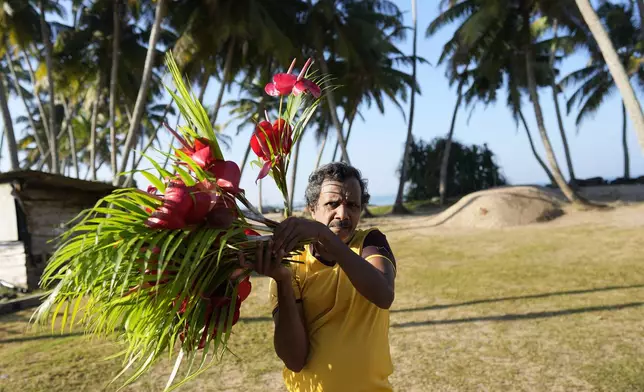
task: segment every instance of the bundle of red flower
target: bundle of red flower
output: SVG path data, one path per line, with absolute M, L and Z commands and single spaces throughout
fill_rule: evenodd
M 190 225 L 202 225 L 210 228 L 227 229 L 239 215 L 234 196 L 243 190 L 239 188 L 240 170 L 235 162 L 216 159 L 211 152 L 209 139 L 203 138 L 195 139 L 192 145 L 166 125 L 167 129 L 179 140 L 183 147 L 180 151 L 188 156 L 196 165 L 216 178 L 216 183 L 204 180 L 188 187 L 180 177 L 167 179 L 165 194 L 157 195 L 158 189 L 149 186 L 148 193 L 159 198 L 164 203 L 154 211 L 147 211 L 152 213 L 145 223 L 149 228 L 167 230 L 182 229 Z M 203 333 L 198 348 L 203 349 L 209 332 L 212 336 L 216 335 L 221 313 L 231 305 L 232 298 L 225 296 L 226 283 L 204 291 L 210 292 L 192 293 L 195 295 L 185 297 L 177 314 L 182 315 L 191 301 L 197 300 L 195 306 L 203 315 Z M 148 268 L 143 271 L 144 281 L 142 288 L 149 288 L 167 283 L 175 276 L 179 263 L 170 262 L 162 274 L 163 278 L 158 280 L 158 261 L 151 259 L 148 263 Z M 237 285 L 238 292 L 232 321 L 232 325 L 236 324 L 239 318 L 241 304 L 250 294 L 252 286 L 248 276 Z M 238 269 L 229 277 L 234 282 L 243 270 Z M 246 236 L 260 235 L 251 230 L 246 230 Z M 184 341 L 188 324 L 179 338 Z M 139 285 L 129 290 L 128 295 L 139 289 Z M 156 256 L 159 252 L 159 248 L 155 247 L 151 250 Z M 148 251 L 144 246 L 141 251 Z M 182 295 L 178 293 L 177 300 Z M 226 319 L 223 325 L 228 324 Z M 193 289 L 197 286 L 193 283 Z
M 195 139 L 194 145 L 190 145 L 187 141 L 166 125 L 167 129 L 177 138 L 184 147 L 180 151 L 188 156 L 203 170 L 210 173 L 217 179 L 215 184 L 205 180 L 200 182 L 193 186 L 188 186 L 179 178 L 169 179 L 165 193 L 162 199 L 163 205 L 156 210 L 146 222 L 147 226 L 154 229 L 180 229 L 190 225 L 206 222 L 209 227 L 226 229 L 238 215 L 233 196 L 242 191 L 239 187 L 241 172 L 236 162 L 216 159 L 211 153 L 210 142 L 205 138 Z M 156 194 L 157 189 L 152 187 L 147 190 L 152 194 Z

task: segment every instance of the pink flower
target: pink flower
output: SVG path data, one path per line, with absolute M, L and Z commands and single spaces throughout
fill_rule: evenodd
M 309 58 L 302 69 L 300 73 L 297 77 L 291 73 L 296 61 L 295 58 L 292 63 L 287 73 L 279 73 L 274 76 L 271 82 L 265 86 L 265 91 L 268 95 L 277 97 L 278 96 L 288 95 L 292 93 L 295 97 L 302 93 L 309 92 L 316 98 L 319 98 L 321 94 L 321 88 L 315 83 L 303 77 L 312 62 L 312 58 Z

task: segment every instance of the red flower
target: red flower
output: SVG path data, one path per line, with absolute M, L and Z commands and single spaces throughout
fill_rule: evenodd
M 247 236 L 259 236 L 261 235 L 257 232 L 251 229 L 248 229 L 248 228 L 244 230 L 244 234 Z
M 265 162 L 257 179 L 258 180 L 265 177 L 269 172 L 271 167 L 282 159 L 282 157 L 290 152 L 292 144 L 291 126 L 283 119 L 279 118 L 272 124 L 267 121 L 263 121 L 258 124 L 250 142 L 253 152 L 261 159 Z
M 311 63 L 312 59 L 309 58 L 302 69 L 300 73 L 297 77 L 291 73 L 296 60 L 292 62 L 287 73 L 279 73 L 274 76 L 272 81 L 265 86 L 265 91 L 268 95 L 275 96 L 279 96 L 288 95 L 292 93 L 295 97 L 304 92 L 310 92 L 314 97 L 318 98 L 321 94 L 321 89 L 317 84 L 303 77 Z
M 145 224 L 152 229 L 168 229 L 170 230 L 182 228 L 189 224 L 194 224 L 202 222 L 212 207 L 212 198 L 211 193 L 199 186 L 187 187 L 181 179 L 172 179 L 168 185 L 163 200 L 163 204 L 146 220 Z
M 223 190 L 232 194 L 236 194 L 242 191 L 239 187 L 241 173 L 240 168 L 235 162 L 231 161 L 215 160 L 207 170 L 214 176 L 217 178 L 217 185 Z

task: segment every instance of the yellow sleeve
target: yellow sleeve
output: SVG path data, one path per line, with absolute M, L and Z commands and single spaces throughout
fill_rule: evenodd
M 274 279 L 270 279 L 269 286 L 269 300 L 272 312 L 273 314 L 277 310 L 278 306 L 277 285 Z M 300 280 L 297 274 L 297 270 L 293 269 L 291 284 L 293 289 L 296 301 L 301 301 L 302 296 L 300 283 L 299 282 Z

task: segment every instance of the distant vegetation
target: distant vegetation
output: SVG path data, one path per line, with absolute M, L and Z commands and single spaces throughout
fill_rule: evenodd
M 481 146 L 475 145 L 468 146 L 452 140 L 449 158 L 446 187 L 446 194 L 447 198 L 464 195 L 473 192 L 507 184 L 506 180 L 494 159 L 494 154 L 485 144 Z M 439 196 L 440 170 L 441 161 L 445 150 L 446 140 L 442 138 L 435 138 L 429 143 L 422 140 L 412 143 L 410 154 L 409 170 L 407 179 L 410 183 L 406 196 L 406 200 L 428 200 Z

